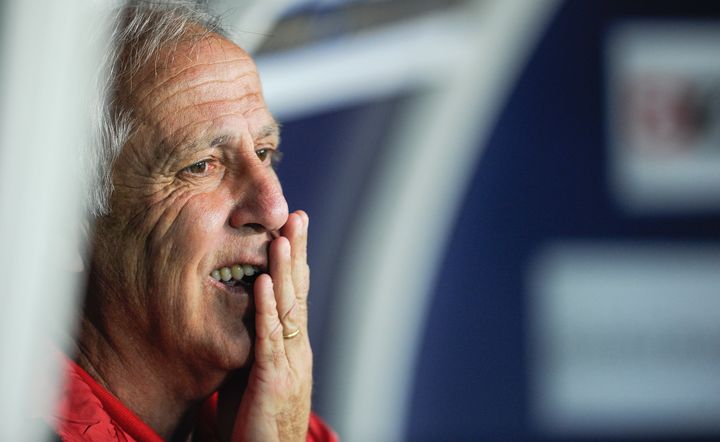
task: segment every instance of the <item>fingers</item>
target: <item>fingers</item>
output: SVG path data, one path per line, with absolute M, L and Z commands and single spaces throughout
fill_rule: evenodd
M 255 358 L 277 365 L 281 354 L 292 366 L 307 365 L 307 359 L 311 359 L 307 331 L 307 293 L 309 286 L 309 268 L 307 264 L 307 235 L 308 217 L 303 211 L 291 213 L 281 231 L 281 235 L 271 241 L 268 252 L 269 264 L 268 274 L 262 275 L 255 281 L 256 327 L 258 339 Z
M 305 299 L 307 295 L 310 284 L 310 269 L 307 263 L 307 242 L 309 218 L 305 212 L 299 210 L 291 214 L 282 229 L 282 235 L 290 241 L 291 249 L 292 270 L 293 280 L 295 287 L 295 294 L 298 298 Z
M 256 317 L 255 362 L 252 367 L 246 390 L 237 413 L 233 433 L 237 440 L 305 440 L 310 410 L 310 401 L 312 385 L 312 352 L 307 332 L 307 311 L 306 306 L 309 272 L 307 265 L 307 234 L 308 218 L 304 212 L 294 212 L 278 236 L 271 241 L 268 251 L 268 272 L 257 277 L 254 287 Z M 258 419 L 256 410 L 260 410 L 262 419 Z
M 293 279 L 295 287 L 296 296 L 304 302 L 306 302 L 309 289 L 309 267 L 307 261 L 307 245 L 309 222 L 309 216 L 303 211 L 298 211 L 297 214 L 299 219 L 299 223 L 295 223 L 297 227 L 290 238 L 292 249 L 292 256 L 291 254 Z
M 301 316 L 306 319 L 306 306 L 309 287 L 309 267 L 307 263 L 307 245 L 309 218 L 304 211 L 297 211 L 289 215 L 287 222 L 281 231 L 282 235 L 289 240 L 291 247 L 291 270 L 294 290 Z
M 284 328 L 284 335 L 287 336 L 300 329 L 302 323 L 298 323 L 298 301 L 296 297 L 293 281 L 291 251 L 291 244 L 287 237 L 279 237 L 270 244 L 269 257 L 270 266 L 269 270 L 274 286 L 274 293 L 277 306 L 277 311 Z
M 265 368 L 272 367 L 282 367 L 286 362 L 283 340 L 283 326 L 278 315 L 278 312 L 273 281 L 267 274 L 262 274 L 256 280 L 254 286 L 254 295 L 256 314 L 255 324 L 256 334 L 256 344 L 255 355 L 256 361 L 260 366 Z

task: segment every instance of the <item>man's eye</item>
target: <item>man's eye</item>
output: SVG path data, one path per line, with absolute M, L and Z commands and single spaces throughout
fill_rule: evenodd
M 207 172 L 209 168 L 209 164 L 207 160 L 203 160 L 196 163 L 183 169 L 183 171 L 195 175 L 202 175 Z
M 266 148 L 256 150 L 256 154 L 262 163 L 267 163 L 268 159 L 273 167 L 277 165 L 282 157 L 282 153 L 274 149 Z

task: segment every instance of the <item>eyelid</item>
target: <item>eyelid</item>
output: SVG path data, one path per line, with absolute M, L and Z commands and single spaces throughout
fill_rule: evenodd
M 282 152 L 276 147 L 270 145 L 266 146 L 259 146 L 256 150 L 255 148 L 255 153 L 259 155 L 259 152 L 264 151 L 270 156 L 269 161 L 270 159 L 270 165 L 274 168 L 281 160 L 283 156 L 283 152 Z M 264 159 L 263 162 L 267 161 L 267 159 Z
M 200 177 L 205 176 L 210 173 L 213 169 L 217 167 L 216 162 L 213 158 L 206 158 L 197 161 L 181 169 L 180 172 L 182 174 L 186 174 L 195 177 Z M 189 170 L 200 163 L 206 163 L 206 168 L 204 172 L 200 173 L 194 173 Z

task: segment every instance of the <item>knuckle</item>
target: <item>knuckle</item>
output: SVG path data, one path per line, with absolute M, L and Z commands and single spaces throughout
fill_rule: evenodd
M 259 319 L 264 322 L 268 324 L 272 324 L 276 322 L 277 321 L 277 317 L 276 306 L 273 305 L 272 307 L 267 310 L 260 313 L 261 317 Z
M 281 342 L 283 339 L 283 329 L 282 324 L 278 323 L 273 328 L 269 334 L 269 339 L 274 342 Z
M 294 312 L 296 311 L 298 304 L 296 299 L 294 299 L 291 305 L 283 316 L 283 321 L 288 320 L 292 320 L 295 316 Z

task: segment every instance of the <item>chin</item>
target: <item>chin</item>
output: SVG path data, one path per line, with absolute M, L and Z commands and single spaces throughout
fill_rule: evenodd
M 254 324 L 244 321 L 237 321 L 239 322 L 223 330 L 222 337 L 219 341 L 216 341 L 211 344 L 210 357 L 215 368 L 225 371 L 230 371 L 240 369 L 249 366 L 253 359 L 254 345 Z
M 206 280 L 203 288 L 201 298 L 205 301 L 195 304 L 195 308 L 202 308 L 202 314 L 186 312 L 193 316 L 191 328 L 195 329 L 198 336 L 204 337 L 192 344 L 199 354 L 203 354 L 207 368 L 228 371 L 234 370 L 249 366 L 253 358 L 255 333 L 254 310 L 251 300 L 252 292 L 243 288 L 228 289 L 215 282 Z

